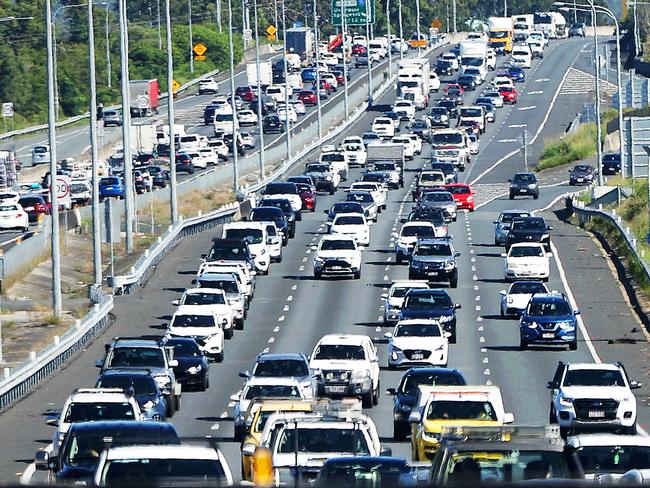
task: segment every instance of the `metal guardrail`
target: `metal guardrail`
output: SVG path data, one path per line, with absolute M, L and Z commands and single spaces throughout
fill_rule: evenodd
M 581 223 L 587 222 L 596 217 L 604 218 L 614 225 L 625 240 L 628 247 L 633 253 L 643 268 L 647 278 L 650 280 L 650 266 L 646 262 L 644 257 L 640 255 L 637 238 L 619 215 L 617 215 L 615 210 L 609 211 L 603 210 L 600 204 L 598 209 L 593 209 L 585 207 L 584 202 L 579 201 L 575 197 L 571 200 L 574 213 L 578 215 Z

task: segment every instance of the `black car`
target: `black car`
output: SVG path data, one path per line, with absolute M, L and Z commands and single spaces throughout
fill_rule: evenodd
M 597 175 L 597 173 L 594 167 L 590 165 L 586 164 L 577 164 L 573 169 L 569 170 L 570 176 L 569 184 L 572 186 L 577 185 L 589 185 L 593 183 Z
M 387 117 L 394 121 L 400 122 L 401 120 L 401 116 L 394 111 L 390 110 L 392 111 L 387 111 L 382 114 L 383 117 Z M 400 128 L 398 125 L 395 130 L 399 132 Z
M 438 107 L 442 107 L 446 109 L 449 117 L 451 118 L 455 118 L 458 116 L 458 112 L 457 105 L 456 101 L 449 98 L 445 98 L 447 99 L 440 100 L 437 105 Z
M 477 85 L 476 78 L 472 75 L 462 75 L 457 78 L 457 83 L 467 91 L 474 91 Z
M 413 250 L 409 264 L 409 280 L 426 280 L 429 282 L 449 282 L 450 288 L 456 288 L 458 284 L 458 271 L 456 258 L 461 254 L 453 248 L 448 238 L 433 238 L 418 240 Z
M 410 426 L 408 420 L 411 412 L 417 401 L 420 385 L 443 386 L 462 386 L 468 384 L 461 372 L 455 369 L 436 367 L 426 367 L 424 368 L 411 368 L 404 373 L 397 388 L 390 388 L 386 390 L 387 394 L 393 396 L 393 406 L 394 440 L 404 440 L 410 431 Z
M 285 128 L 284 124 L 277 115 L 268 115 L 263 118 L 263 132 L 267 134 L 272 133 L 280 133 L 284 132 Z
M 184 153 L 179 153 L 181 154 L 176 154 L 175 159 L 175 163 L 176 173 L 180 172 L 187 173 L 191 175 L 194 173 L 194 167 L 192 159 L 189 155 Z
M 450 107 L 441 106 L 437 106 L 432 108 L 429 115 L 429 119 L 433 127 L 439 127 L 448 128 L 450 125 L 450 115 L 449 111 Z M 452 102 L 454 111 L 456 110 L 455 103 Z
M 283 210 L 274 206 L 258 206 L 251 211 L 249 218 L 252 221 L 259 221 L 274 222 L 275 224 L 282 233 L 283 245 L 287 244 L 289 238 L 293 238 L 295 235 L 295 221 L 292 222 L 293 226 L 289 227 L 289 223 Z
M 146 169 L 152 177 L 153 187 L 164 188 L 169 184 L 170 178 L 168 171 L 159 165 L 150 165 L 146 167 Z
M 435 70 L 438 75 L 444 75 L 451 76 L 453 73 L 453 66 L 451 61 L 443 59 L 438 59 L 436 62 Z
M 175 337 L 167 340 L 165 345 L 174 348 L 174 359 L 178 361 L 178 365 L 174 369 L 176 378 L 181 384 L 184 389 L 192 388 L 199 391 L 206 391 L 209 387 L 209 361 L 194 339 L 189 337 Z
M 446 93 L 446 97 L 454 101 L 457 106 L 462 106 L 464 103 L 464 98 L 463 91 L 462 91 L 457 87 L 453 87 L 448 89 Z
M 214 238 L 210 252 L 201 256 L 201 257 L 207 261 L 233 261 L 245 263 L 249 270 L 254 270 L 255 266 L 254 259 L 250 251 L 247 243 L 243 241 L 234 239 L 226 239 Z
M 99 455 L 107 446 L 115 444 L 123 445 L 144 444 L 181 444 L 178 435 L 173 425 L 167 422 L 145 421 L 93 421 L 87 422 L 72 423 L 59 449 L 59 455 L 50 457 L 48 450 L 37 451 L 35 459 L 35 466 L 38 471 L 52 471 L 57 481 L 63 484 L 92 485 L 95 472 L 100 459 Z
M 213 105 L 209 105 L 205 107 L 203 115 L 203 121 L 204 125 L 211 125 L 214 123 L 217 107 L 218 106 Z
M 452 333 L 449 339 L 449 343 L 456 343 L 456 310 L 461 308 L 460 303 L 454 303 L 446 290 L 440 289 L 411 289 L 406 295 L 403 306 L 400 312 L 399 320 L 420 319 L 431 319 L 440 321 L 444 331 Z
M 522 218 L 515 218 L 512 222 L 506 238 L 506 249 L 509 250 L 512 244 L 519 243 L 540 243 L 544 244 L 547 250 L 550 250 L 550 236 L 549 232 L 553 228 L 547 225 L 543 218 L 539 217 L 524 217 Z
M 609 153 L 602 156 L 602 170 L 603 174 L 608 175 L 613 175 L 617 174 L 621 172 L 621 157 L 620 153 Z
M 431 128 L 429 124 L 424 120 L 415 120 L 409 125 L 408 130 L 422 139 L 423 141 L 430 142 L 431 138 Z
M 441 228 L 447 226 L 447 223 L 444 211 L 440 208 L 415 207 L 408 215 L 406 219 L 403 219 L 403 222 L 421 221 L 430 222 L 437 228 Z
M 415 476 L 408 462 L 402 458 L 392 457 L 389 448 L 382 448 L 379 456 L 370 456 L 362 455 L 334 457 L 327 460 L 319 471 L 313 485 L 318 488 L 327 488 L 335 486 L 347 487 L 365 485 L 365 483 L 360 483 L 359 480 L 372 479 L 372 486 L 387 488 L 396 487 L 410 486 Z
M 145 369 L 136 369 L 126 368 L 122 370 L 118 369 L 108 370 L 99 377 L 96 383 L 96 388 L 119 388 L 132 395 L 138 403 L 143 414 L 148 420 L 161 421 L 165 420 L 168 412 L 167 399 L 162 393 L 150 371 Z
M 535 199 L 539 199 L 539 183 L 537 177 L 532 173 L 518 173 L 508 180 L 510 182 L 509 199 L 512 200 L 517 196 L 531 196 Z
M 295 232 L 297 217 L 300 213 L 295 211 L 290 201 L 284 198 L 274 198 L 271 196 L 266 196 L 257 204 L 260 206 L 270 206 L 278 208 L 282 210 L 286 219 L 290 237 L 292 238 L 295 236 Z

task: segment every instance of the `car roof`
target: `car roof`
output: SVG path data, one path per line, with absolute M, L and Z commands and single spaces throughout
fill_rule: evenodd
M 98 421 L 78 422 L 71 424 L 69 432 L 104 432 L 108 434 L 120 431 L 149 430 L 163 430 L 176 432 L 174 427 L 171 423 L 158 421 L 138 421 L 130 420 L 126 421 L 118 420 L 102 420 Z
M 304 353 L 298 352 L 300 353 L 264 353 L 257 356 L 257 362 L 266 361 L 294 360 L 306 360 L 306 357 Z
M 601 447 L 608 446 L 612 447 L 619 446 L 639 446 L 650 447 L 650 437 L 638 435 L 623 435 L 604 433 L 599 433 L 597 434 L 580 434 L 567 437 L 567 445 L 576 448 L 592 446 L 597 447 Z
M 362 345 L 365 343 L 370 341 L 369 337 L 365 335 L 351 334 L 326 334 L 319 340 L 319 344 L 335 344 L 358 345 Z
M 214 460 L 220 460 L 219 452 L 213 448 L 206 446 L 182 444 L 184 445 L 173 444 L 161 445 L 141 444 L 136 445 L 113 447 L 108 450 L 106 456 L 107 460 L 120 459 L 168 459 L 172 458 L 177 459 L 191 459 Z
M 569 363 L 566 365 L 569 370 L 594 370 L 615 371 L 620 370 L 619 365 L 610 363 Z

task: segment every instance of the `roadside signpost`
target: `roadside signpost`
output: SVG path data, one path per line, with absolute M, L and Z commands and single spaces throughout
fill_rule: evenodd
M 331 9 L 331 24 L 337 26 L 342 26 L 342 6 L 344 7 L 345 15 L 345 26 L 359 26 L 366 25 L 366 11 L 369 15 L 368 24 L 375 24 L 375 0 L 332 0 Z M 366 2 L 370 3 L 366 9 Z

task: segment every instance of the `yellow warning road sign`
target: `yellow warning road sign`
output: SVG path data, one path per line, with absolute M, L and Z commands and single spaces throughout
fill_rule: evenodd
M 274 35 L 267 35 L 267 37 L 268 41 L 272 41 L 271 42 L 276 40 L 276 36 Z
M 276 34 L 277 30 L 275 26 L 274 25 L 270 25 L 266 30 L 266 31 L 269 36 L 273 36 Z
M 197 43 L 193 48 L 193 52 L 198 56 L 202 56 L 207 52 L 208 48 L 202 43 Z
M 172 89 L 173 93 L 176 93 L 180 87 L 181 85 L 175 80 L 173 80 L 172 83 Z

